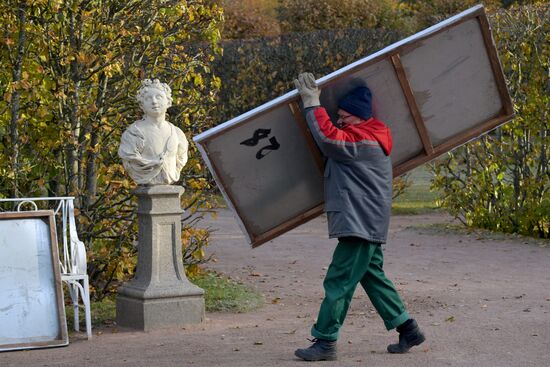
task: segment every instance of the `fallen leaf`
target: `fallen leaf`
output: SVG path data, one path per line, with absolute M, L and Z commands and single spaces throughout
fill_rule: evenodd
M 285 332 L 284 334 L 291 335 L 296 333 L 297 329 L 295 329 L 289 332 Z
M 444 320 L 447 322 L 453 322 L 455 321 L 455 317 L 454 316 L 450 316 Z
M 271 303 L 274 304 L 278 304 L 281 299 L 280 297 L 275 297 L 277 298 L 272 299 Z
M 258 277 L 262 276 L 262 274 L 257 272 L 253 272 L 249 274 L 249 276 Z
M 254 342 L 254 345 L 263 345 L 263 342 L 261 341 L 258 341 Z
M 236 347 L 238 348 L 234 348 L 233 351 L 240 351 L 240 348 Z

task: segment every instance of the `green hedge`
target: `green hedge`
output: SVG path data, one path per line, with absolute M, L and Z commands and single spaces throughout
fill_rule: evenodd
M 277 37 L 242 40 L 229 40 L 222 42 L 223 56 L 216 61 L 213 67 L 214 72 L 222 81 L 221 89 L 218 96 L 218 107 L 213 118 L 214 122 L 220 123 L 226 121 L 285 93 L 294 88 L 292 81 L 300 72 L 309 71 L 320 77 L 362 58 L 400 39 L 399 33 L 380 30 L 360 29 L 347 29 L 345 30 L 322 30 L 313 32 L 282 35 Z

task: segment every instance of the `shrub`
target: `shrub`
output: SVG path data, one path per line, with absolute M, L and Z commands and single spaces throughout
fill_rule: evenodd
M 210 65 L 218 50 L 219 28 L 222 17 L 222 10 L 210 1 L 154 0 L 146 2 L 131 2 L 88 0 L 24 1 L 6 0 L 0 3 L 0 19 L 5 26 L 0 37 L 0 171 L 0 197 L 76 196 L 78 234 L 88 248 L 88 268 L 93 296 L 102 297 L 111 290 L 114 282 L 126 280 L 133 271 L 135 252 L 132 245 L 136 234 L 134 206 L 131 199 L 132 184 L 125 174 L 117 154 L 121 132 L 142 114 L 134 98 L 141 79 L 155 77 L 169 82 L 173 91 L 174 105 L 170 112 L 170 120 L 192 136 L 194 131 L 211 125 L 206 101 L 213 100 L 220 81 L 212 75 Z M 182 175 L 182 186 L 202 188 L 203 183 L 196 173 L 202 171 L 192 145 L 192 155 Z M 191 49 L 190 44 L 204 42 L 203 49 Z
M 275 36 L 280 34 L 279 24 L 276 18 L 270 13 L 268 6 L 271 4 L 248 4 L 251 2 L 235 1 L 230 0 L 225 2 L 224 7 L 224 24 L 222 34 L 223 39 L 242 39 Z
M 352 62 L 364 57 L 397 40 L 400 36 L 395 32 L 388 32 L 381 30 L 359 29 L 347 29 L 345 30 L 323 30 L 311 32 L 287 34 L 271 38 L 267 37 L 247 40 L 227 40 L 221 43 L 224 50 L 223 57 L 215 61 L 213 68 L 215 74 L 224 81 L 219 92 L 218 108 L 212 117 L 219 123 L 226 121 L 285 93 L 294 88 L 293 81 L 300 72 L 309 71 L 320 77 L 336 70 Z
M 549 121 L 550 101 L 550 86 L 548 76 L 550 53 L 550 46 L 548 42 L 550 6 L 546 4 L 537 6 L 523 6 L 497 12 L 492 18 L 494 34 L 512 98 L 516 115 L 514 120 L 493 132 L 449 154 L 446 158 L 436 165 L 434 186 L 443 192 L 441 204 L 468 225 L 506 232 L 511 232 L 546 238 L 550 237 L 550 174 L 549 165 L 550 125 Z
M 400 5 L 398 0 L 349 0 L 345 1 L 335 0 L 280 0 L 277 14 L 282 33 L 311 31 L 325 29 L 345 29 L 352 28 L 373 29 L 380 28 L 390 30 L 398 30 L 404 33 L 408 33 L 412 30 L 409 17 L 403 12 L 404 8 Z

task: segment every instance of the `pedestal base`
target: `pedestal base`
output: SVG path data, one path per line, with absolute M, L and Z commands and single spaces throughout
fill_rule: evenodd
M 134 192 L 138 197 L 138 262 L 135 278 L 119 288 L 117 298 L 117 323 L 121 326 L 147 331 L 167 327 L 180 327 L 186 324 L 200 323 L 204 318 L 204 290 L 190 283 L 186 276 L 182 260 L 181 225 L 182 211 L 179 198 L 184 189 L 176 186 L 158 185 L 160 186 L 138 187 Z
M 181 327 L 187 324 L 194 324 L 202 322 L 205 316 L 204 309 L 204 299 L 202 295 L 151 299 L 137 299 L 119 295 L 117 297 L 117 324 L 123 327 L 129 327 L 140 330 L 145 331 L 169 327 Z

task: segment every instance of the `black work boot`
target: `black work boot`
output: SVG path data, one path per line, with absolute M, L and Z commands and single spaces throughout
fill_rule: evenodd
M 421 331 L 417 323 L 414 319 L 409 319 L 404 323 L 396 328 L 399 333 L 399 344 L 391 344 L 387 347 L 388 353 L 405 353 L 409 351 L 411 347 L 419 345 L 425 341 L 425 337 Z
M 325 360 L 329 361 L 337 359 L 337 354 L 336 341 L 332 341 L 321 339 L 316 338 L 311 340 L 314 344 L 308 348 L 304 349 L 298 349 L 295 351 L 295 355 L 300 358 L 307 361 L 318 361 Z

